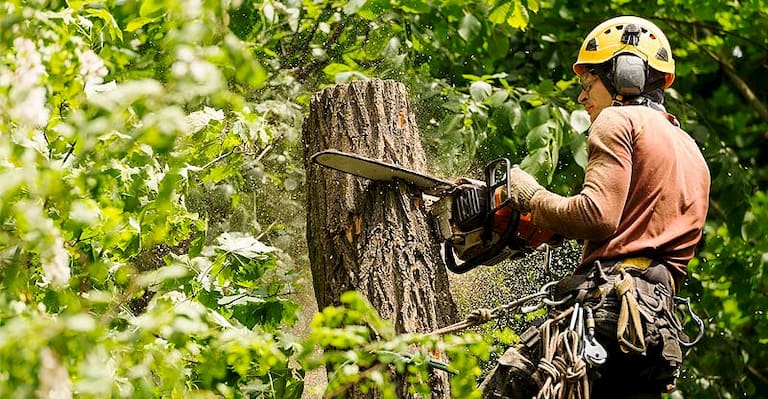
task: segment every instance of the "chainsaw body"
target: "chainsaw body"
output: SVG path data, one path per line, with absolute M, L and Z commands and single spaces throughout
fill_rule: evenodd
M 510 201 L 511 193 L 509 177 L 510 164 L 507 159 L 502 158 L 489 163 L 484 169 L 485 181 L 461 179 L 452 191 L 435 202 L 431 209 L 439 233 L 444 241 L 444 256 L 446 265 L 453 273 L 463 273 L 481 265 L 494 265 L 506 259 L 518 257 L 530 252 L 545 243 L 553 242 L 555 238 L 554 233 L 540 229 L 533 224 L 529 213 L 521 213 L 511 207 Z M 457 262 L 457 258 L 463 262 Z
M 325 150 L 312 155 L 312 161 L 326 167 L 376 181 L 402 181 L 420 188 L 423 193 L 438 198 L 430 207 L 435 227 L 442 239 L 445 264 L 449 270 L 455 273 L 463 273 L 481 265 L 494 265 L 505 259 L 518 257 L 530 252 L 542 244 L 556 242 L 555 234 L 538 228 L 532 223 L 530 214 L 522 214 L 511 207 L 510 162 L 505 157 L 491 162 L 484 169 L 484 181 L 469 179 L 450 181 L 434 177 L 385 162 L 335 150 Z

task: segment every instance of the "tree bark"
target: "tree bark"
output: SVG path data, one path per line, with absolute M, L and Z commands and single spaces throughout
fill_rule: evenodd
M 317 151 L 332 149 L 358 154 L 421 171 L 425 170 L 426 159 L 404 85 L 393 81 L 374 80 L 337 85 L 315 94 L 310 103 L 310 112 L 303 129 L 307 178 L 307 236 L 314 289 L 319 308 L 338 304 L 341 294 L 354 289 L 364 295 L 384 319 L 391 320 L 397 332 L 429 332 L 456 320 L 456 307 L 450 295 L 447 273 L 440 255 L 437 236 L 431 228 L 419 191 L 402 183 L 388 184 L 370 181 L 310 164 L 309 157 Z M 436 397 L 449 397 L 447 379 L 443 375 L 433 388 Z

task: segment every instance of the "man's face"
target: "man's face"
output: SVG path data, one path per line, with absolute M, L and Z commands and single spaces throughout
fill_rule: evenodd
M 579 78 L 582 89 L 578 97 L 578 102 L 584 105 L 586 111 L 589 115 L 593 123 L 602 110 L 612 105 L 612 97 L 610 93 L 597 75 L 589 72 L 584 72 Z

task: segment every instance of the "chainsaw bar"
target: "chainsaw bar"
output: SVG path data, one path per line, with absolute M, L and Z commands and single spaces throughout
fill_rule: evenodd
M 356 176 L 379 182 L 392 182 L 398 180 L 417 187 L 426 194 L 440 197 L 457 186 L 453 182 L 435 177 L 396 165 L 384 162 L 355 154 L 343 152 L 336 150 L 323 150 L 312 155 L 311 160 L 319 165 Z

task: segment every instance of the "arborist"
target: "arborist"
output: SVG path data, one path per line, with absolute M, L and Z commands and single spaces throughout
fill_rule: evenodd
M 573 67 L 582 87 L 578 100 L 589 114 L 591 125 L 588 134 L 588 160 L 581 192 L 568 198 L 546 190 L 531 175 L 516 167 L 510 173 L 512 206 L 522 212 L 530 212 L 534 225 L 584 242 L 582 258 L 576 270 L 556 285 L 559 297 L 568 299 L 547 322 L 521 335 L 521 343 L 503 354 L 495 371 L 483 384 L 485 398 L 580 397 L 609 398 L 659 398 L 662 392 L 674 391 L 687 340 L 675 311 L 675 299 L 701 236 L 708 208 L 710 174 L 699 147 L 663 105 L 665 91 L 676 78 L 671 48 L 663 32 L 650 21 L 629 15 L 606 20 L 587 34 Z

